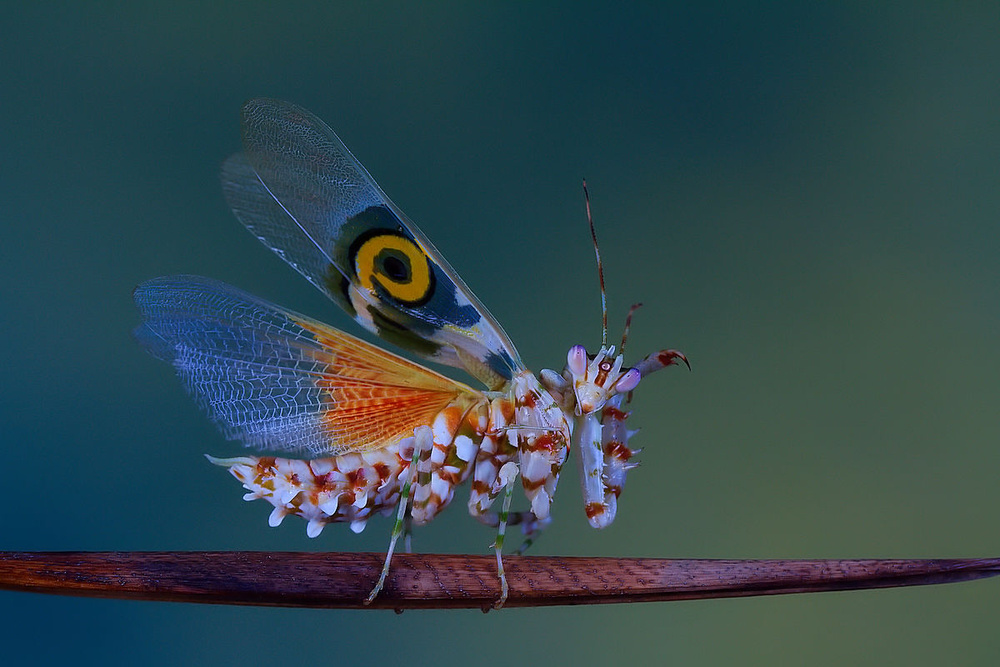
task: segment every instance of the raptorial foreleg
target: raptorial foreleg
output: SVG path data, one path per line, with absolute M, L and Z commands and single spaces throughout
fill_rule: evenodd
M 630 449 L 628 445 L 630 439 L 637 432 L 628 429 L 625 424 L 629 414 L 621 409 L 622 395 L 617 395 L 607 402 L 601 414 L 601 422 L 603 426 L 602 439 L 602 447 L 604 455 L 604 472 L 602 478 L 607 503 L 616 503 L 622 492 L 626 479 L 627 472 L 639 464 L 631 459 L 639 450 Z

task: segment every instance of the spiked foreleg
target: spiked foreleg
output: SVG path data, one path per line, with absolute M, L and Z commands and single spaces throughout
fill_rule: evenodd
M 578 448 L 578 459 L 581 475 L 586 515 L 593 528 L 604 528 L 614 521 L 617 510 L 617 501 L 622 491 L 628 470 L 636 466 L 630 460 L 635 453 L 628 446 L 628 441 L 634 433 L 626 428 L 625 424 L 628 414 L 619 409 L 624 397 L 620 393 L 608 400 L 598 418 L 595 414 L 577 416 L 573 442 Z
M 616 512 L 616 496 L 607 494 L 604 482 L 604 458 L 602 448 L 602 435 L 603 427 L 595 414 L 577 415 L 573 436 L 573 443 L 577 450 L 578 467 L 580 471 L 585 513 L 591 526 L 595 528 L 603 528 L 613 522 Z
M 612 498 L 616 500 L 622 492 L 626 479 L 627 471 L 639 465 L 630 459 L 639 451 L 628 448 L 629 439 L 637 432 L 628 430 L 625 422 L 630 414 L 621 410 L 623 395 L 617 395 L 606 403 L 601 416 L 601 421 L 603 425 L 602 444 L 604 463 L 603 483 L 607 502 Z

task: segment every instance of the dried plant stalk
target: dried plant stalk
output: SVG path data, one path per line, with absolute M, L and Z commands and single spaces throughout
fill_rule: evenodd
M 67 595 L 146 600 L 318 608 L 361 608 L 382 566 L 383 553 L 233 552 L 0 552 L 0 589 Z M 879 588 L 946 583 L 989 577 L 1000 574 L 1000 559 L 848 560 L 748 560 L 540 557 L 505 557 L 510 594 L 505 606 L 515 607 L 699 599 Z M 394 557 L 388 584 L 369 608 L 488 608 L 500 595 L 493 556 L 400 554 Z

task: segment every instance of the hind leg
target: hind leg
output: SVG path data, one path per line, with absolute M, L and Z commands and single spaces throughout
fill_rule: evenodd
M 515 550 L 515 554 L 522 555 L 537 539 L 542 532 L 551 522 L 551 516 L 541 521 L 530 510 L 507 512 L 506 525 L 511 526 L 520 526 L 525 538 L 523 543 Z M 495 528 L 499 528 L 502 514 L 496 512 L 488 511 L 474 516 L 480 523 Z
M 391 535 L 390 542 L 379 578 L 365 602 L 365 606 L 371 604 L 383 587 L 389 571 L 391 559 L 400 535 L 404 533 L 404 528 L 409 528 L 409 522 L 407 518 L 407 509 L 412 489 L 417 480 L 417 467 L 422 451 L 429 450 L 432 445 L 432 431 L 430 427 L 425 426 L 415 429 L 413 450 L 408 468 L 407 479 L 400 493 L 396 518 Z
M 502 559 L 502 552 L 511 501 L 514 487 L 518 474 L 517 465 L 512 462 L 508 462 L 500 470 L 500 480 L 505 489 L 501 512 L 497 518 L 497 535 L 493 545 L 495 552 L 499 577 L 501 586 L 501 595 L 493 606 L 496 610 L 501 608 L 507 599 L 509 590 Z
M 500 468 L 497 481 L 502 484 L 503 496 L 500 512 L 486 511 L 473 514 L 477 520 L 484 524 L 497 529 L 496 539 L 491 547 L 495 552 L 501 588 L 501 595 L 492 607 L 500 609 L 507 599 L 509 590 L 502 558 L 502 551 L 505 539 L 507 525 L 521 525 L 526 538 L 515 553 L 520 556 L 534 541 L 544 527 L 548 525 L 550 519 L 539 520 L 531 511 L 510 512 L 510 507 L 519 469 L 515 463 L 509 461 Z

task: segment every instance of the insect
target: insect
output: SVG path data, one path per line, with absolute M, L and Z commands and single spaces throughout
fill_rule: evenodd
M 143 319 L 135 334 L 153 355 L 171 363 L 187 388 L 227 436 L 259 451 L 285 454 L 208 459 L 226 468 L 246 487 L 245 500 L 262 499 L 273 505 L 268 524 L 276 527 L 288 514 L 305 518 L 307 534 L 315 538 L 329 522 L 347 522 L 358 533 L 374 513 L 396 514 L 383 568 L 367 602 L 371 602 L 385 584 L 398 538 L 413 524 L 427 524 L 452 501 L 456 487 L 471 479 L 469 513 L 497 531 L 494 544 L 502 605 L 509 593 L 501 555 L 507 524 L 522 524 L 528 546 L 550 519 L 550 507 L 562 468 L 572 448 L 579 458 L 586 517 L 595 529 L 611 524 L 632 458 L 622 403 L 645 375 L 687 359 L 674 349 L 656 352 L 627 368 L 621 352 L 607 344 L 606 307 L 602 347 L 592 355 L 581 345 L 570 347 L 564 371 L 527 371 L 506 333 L 419 229 L 388 198 L 330 128 L 312 113 L 288 102 L 254 98 L 242 110 L 243 152 L 228 158 L 221 171 L 225 198 L 239 220 L 258 238 L 365 327 L 387 341 L 430 360 L 465 370 L 484 387 L 476 389 L 328 326 L 211 279 L 193 276 L 160 277 L 139 285 L 133 294 Z M 518 477 L 531 509 L 511 513 L 512 496 Z

